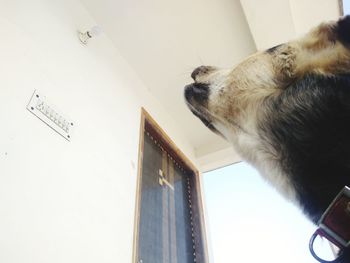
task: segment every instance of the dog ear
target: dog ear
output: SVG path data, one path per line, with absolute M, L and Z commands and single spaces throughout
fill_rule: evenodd
M 336 34 L 339 41 L 345 46 L 349 48 L 350 48 L 350 15 L 348 15 L 344 17 L 340 19 L 339 19 L 336 25 Z
M 275 63 L 274 67 L 278 70 L 279 74 L 278 73 L 279 78 L 278 80 L 282 83 L 288 83 L 293 80 L 296 76 L 296 56 L 297 52 L 296 52 L 295 48 L 289 45 L 283 45 L 279 50 L 275 58 Z
M 285 51 L 281 48 L 280 61 L 280 71 L 287 81 L 302 77 L 307 74 L 320 74 L 325 75 L 348 74 L 350 73 L 350 16 L 346 16 L 336 21 L 323 23 L 313 29 L 307 34 L 295 41 L 290 42 L 284 47 Z

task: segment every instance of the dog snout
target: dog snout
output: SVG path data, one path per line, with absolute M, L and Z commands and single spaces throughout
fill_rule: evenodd
M 201 84 L 196 83 L 188 85 L 185 88 L 185 97 L 187 101 L 191 103 L 193 100 L 202 104 L 203 103 L 207 101 L 209 96 L 209 86 L 205 84 Z
M 199 78 L 199 76 L 207 74 L 213 70 L 214 68 L 210 66 L 200 66 L 195 69 L 194 70 L 191 74 L 191 77 L 195 82 L 198 76 Z

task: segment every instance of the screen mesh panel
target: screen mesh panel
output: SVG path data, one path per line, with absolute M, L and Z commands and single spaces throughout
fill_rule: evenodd
M 140 215 L 138 239 L 138 262 L 147 263 L 176 263 L 199 262 L 196 258 L 196 243 L 195 239 L 196 233 L 194 233 L 191 191 L 193 175 L 181 167 L 174 159 L 171 155 L 167 153 L 160 143 L 147 132 L 145 132 L 141 182 L 141 196 Z

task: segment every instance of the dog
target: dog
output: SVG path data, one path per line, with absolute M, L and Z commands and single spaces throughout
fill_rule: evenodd
M 232 69 L 221 69 L 210 66 L 201 66 L 195 69 L 190 76 L 195 81 L 184 88 L 185 102 L 194 115 L 198 117 L 209 129 L 231 142 L 241 158 L 253 165 L 283 196 L 298 206 L 312 222 L 317 223 L 327 208 L 344 186 L 350 186 L 350 15 L 335 21 L 321 24 L 302 37 L 252 55 Z M 346 250 L 341 262 L 350 262 L 350 252 Z

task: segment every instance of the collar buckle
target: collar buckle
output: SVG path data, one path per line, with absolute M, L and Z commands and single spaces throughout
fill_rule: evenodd
M 343 249 L 350 247 L 350 187 L 345 186 L 332 202 L 322 216 L 318 223 L 318 228 L 312 236 L 310 240 L 309 248 L 312 255 L 320 262 L 337 262 L 341 258 Z M 315 239 L 318 235 L 325 238 L 332 243 L 337 246 L 340 250 L 338 258 L 333 261 L 327 261 L 322 259 L 317 256 L 313 249 L 313 244 Z

